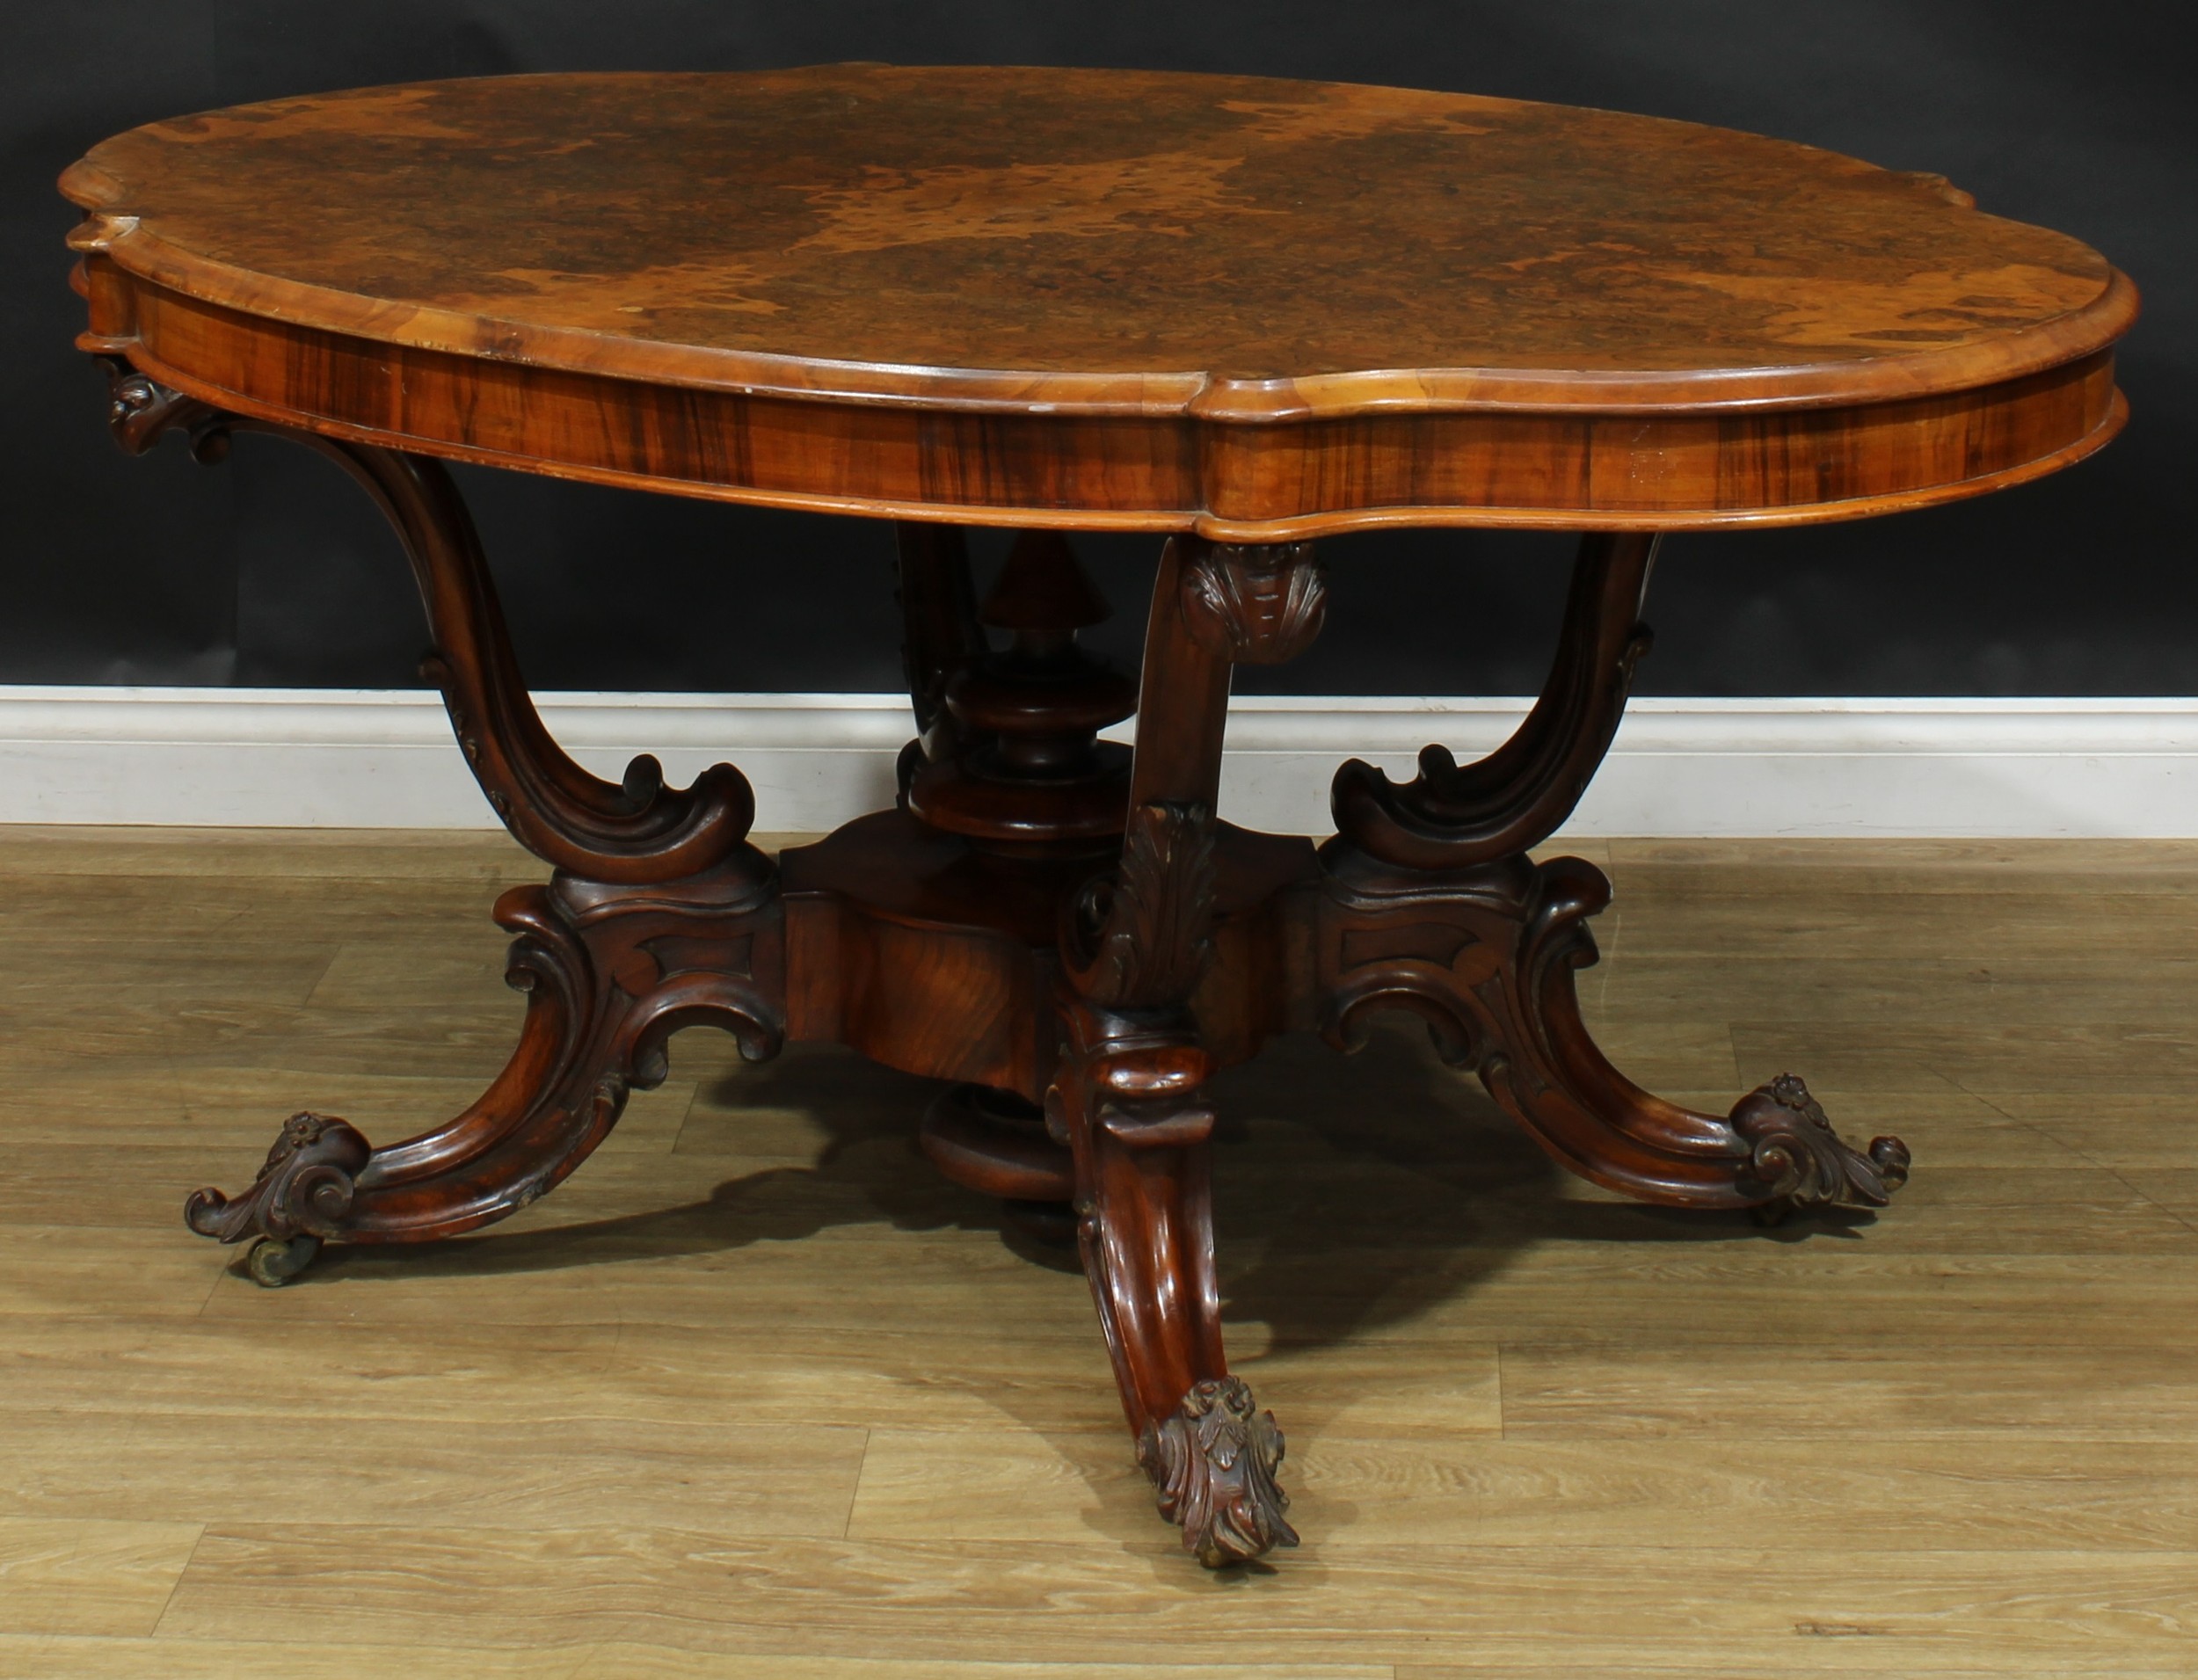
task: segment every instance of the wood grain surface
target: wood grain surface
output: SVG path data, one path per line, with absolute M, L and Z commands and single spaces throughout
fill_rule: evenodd
M 2198 971 L 2198 849 L 2186 843 L 1605 842 L 1588 848 L 1619 887 L 1606 961 L 1586 976 L 1596 1031 L 1658 1083 L 1709 1095 L 1805 1061 L 1843 1115 L 1906 1134 L 1920 1164 L 1896 1218 L 1764 1233 L 1742 1218 L 1625 1205 L 1560 1173 L 1413 1032 L 1385 1030 L 1352 1062 L 1302 1042 L 1219 1077 L 1221 1284 L 1237 1366 L 1291 1396 L 1291 1469 L 1305 1545 L 1272 1575 L 1207 1576 L 1140 1508 L 1083 1282 L 1003 1242 L 992 1202 L 938 1179 L 909 1141 L 931 1084 L 822 1050 L 749 1066 L 715 1033 L 676 1038 L 671 1072 L 571 1182 L 491 1235 L 416 1251 L 338 1253 L 285 1291 L 259 1291 L 179 1226 L 174 1203 L 211 1156 L 263 1148 L 270 1115 L 311 1102 L 394 1135 L 494 1071 L 522 1006 L 493 986 L 504 939 L 478 910 L 486 889 L 539 873 L 504 837 L 21 831 L 0 833 L 0 927 L 18 960 L 0 981 L 0 1671 L 28 1676 L 794 1676 L 796 1680 L 1110 1680 L 1178 1672 L 1208 1680 L 1444 1680 L 1444 1676 L 2185 1676 L 2198 1659 L 2198 1153 L 2187 1122 Z
M 1845 516 L 1983 490 L 2049 469 L 2102 444 L 2121 421 L 2107 349 L 2135 316 L 2136 292 L 2099 254 L 2067 236 L 1981 213 L 1947 183 L 1775 140 L 1663 120 L 1459 94 L 1176 73 L 843 66 L 745 74 L 532 76 L 362 90 L 174 119 L 104 142 L 62 178 L 81 206 L 91 345 L 227 409 L 451 455 L 743 500 L 1013 523 L 1129 526 L 1263 541 L 1386 520 L 1646 527 Z

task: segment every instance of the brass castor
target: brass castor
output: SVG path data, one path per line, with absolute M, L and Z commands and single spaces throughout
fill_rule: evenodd
M 246 1255 L 245 1269 L 252 1279 L 264 1288 L 281 1287 L 305 1269 L 317 1255 L 323 1246 L 322 1239 L 310 1235 L 301 1235 L 287 1240 L 264 1237 L 254 1243 Z

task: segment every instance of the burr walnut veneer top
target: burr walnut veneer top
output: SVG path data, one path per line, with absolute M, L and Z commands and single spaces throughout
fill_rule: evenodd
M 93 317 L 90 342 L 223 405 L 428 450 L 695 493 L 868 512 L 1281 536 L 1373 521 L 1665 525 L 1835 517 L 1979 491 L 2053 467 L 2103 442 L 2121 420 L 2107 349 L 2135 315 L 2135 290 L 2095 251 L 2062 235 L 1981 213 L 1946 183 L 1767 138 L 1639 116 L 1455 94 L 1202 75 L 848 65 L 765 73 L 523 76 L 382 88 L 267 103 L 154 124 L 105 142 L 68 172 Z

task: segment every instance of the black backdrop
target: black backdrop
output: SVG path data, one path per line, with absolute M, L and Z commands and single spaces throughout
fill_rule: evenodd
M 1953 507 L 1813 530 L 1677 536 L 1666 545 L 1651 606 L 1660 648 L 1642 673 L 1647 692 L 1746 695 L 2198 695 L 2198 573 L 2191 462 L 2198 430 L 2194 59 L 2181 0 L 1115 0 L 1099 6 L 1027 0 L 14 0 L 0 26 L 0 681 L 410 686 L 422 637 L 402 562 L 357 493 L 325 465 L 267 440 L 244 440 L 228 468 L 196 469 L 176 443 L 132 463 L 106 438 L 103 380 L 69 343 L 81 319 L 61 241 L 73 217 L 51 179 L 93 141 L 136 123 L 218 105 L 378 82 L 549 69 L 761 67 L 839 59 L 1125 65 L 1394 83 L 1618 107 L 1756 130 L 1951 177 L 1991 210 L 2064 229 L 2098 246 L 2137 280 L 2147 306 L 2121 362 L 2134 423 L 2100 458 L 2042 483 Z M 717 690 L 892 689 L 898 675 L 885 526 L 667 499 L 469 469 L 464 471 L 535 687 Z M 1488 694 L 1531 691 L 1540 658 L 1511 646 L 1522 629 L 1542 646 L 1562 587 L 1563 538 L 1459 532 L 1376 535 L 1328 542 L 1337 611 L 1315 651 L 1263 680 L 1296 692 Z M 1086 549 L 1121 612 L 1108 637 L 1132 642 L 1158 539 L 1107 538 Z

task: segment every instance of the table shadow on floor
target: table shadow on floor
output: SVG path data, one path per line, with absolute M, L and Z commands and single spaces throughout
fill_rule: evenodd
M 1405 1324 L 1459 1298 L 1533 1245 L 1800 1241 L 1816 1235 L 1852 1235 L 1867 1217 L 1836 1214 L 1764 1231 L 1744 1215 L 1642 1207 L 1574 1181 L 1496 1108 L 1474 1080 L 1439 1061 L 1415 1022 L 1401 1016 L 1378 1022 L 1365 1050 L 1347 1058 L 1309 1038 L 1275 1039 L 1260 1058 L 1217 1079 L 1216 1216 L 1226 1320 L 1263 1323 L 1277 1351 L 1328 1347 L 1366 1330 Z M 937 1083 L 892 1072 L 831 1046 L 797 1046 L 777 1060 L 712 1080 L 708 1110 L 737 1143 L 743 1111 L 804 1116 L 813 1158 L 723 1178 L 706 1197 L 673 1205 L 404 1247 L 331 1248 L 300 1284 L 340 1277 L 510 1274 L 724 1253 L 766 1242 L 798 1242 L 835 1227 L 883 1225 L 901 1232 L 988 1232 L 1030 1263 L 1074 1271 L 1074 1248 L 1037 1242 L 1003 1219 L 1000 1205 L 943 1180 L 914 1148 L 914 1126 Z M 570 1207 L 586 1174 L 631 1169 L 606 1159 L 583 1165 L 563 1192 Z M 691 1164 L 699 1177 L 723 1165 L 702 1149 L 659 1159 Z

